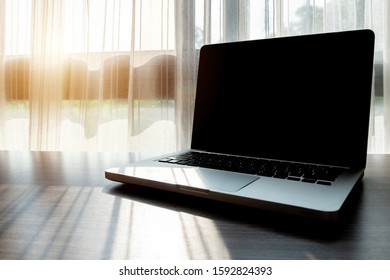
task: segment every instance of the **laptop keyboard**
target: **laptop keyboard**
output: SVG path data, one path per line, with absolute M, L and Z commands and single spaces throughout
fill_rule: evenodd
M 297 163 L 273 160 L 252 158 L 207 153 L 190 151 L 179 155 L 166 157 L 158 160 L 160 162 L 182 165 L 208 168 L 229 171 L 251 174 L 256 175 L 303 182 L 310 183 L 314 183 L 324 185 L 331 185 L 335 180 L 345 169 L 336 167 L 322 166 L 309 164 Z

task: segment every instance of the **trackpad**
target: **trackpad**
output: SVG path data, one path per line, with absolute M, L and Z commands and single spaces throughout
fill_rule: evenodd
M 191 187 L 227 192 L 235 192 L 246 186 L 259 178 L 256 176 L 238 173 L 235 173 L 217 170 L 201 168 L 194 168 L 192 169 L 184 169 L 187 174 L 187 178 L 186 183 Z M 176 182 L 183 186 L 184 182 Z

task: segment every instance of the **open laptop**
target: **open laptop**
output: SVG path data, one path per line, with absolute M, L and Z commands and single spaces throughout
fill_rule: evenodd
M 374 33 L 369 30 L 350 31 L 206 45 L 201 48 L 199 63 L 191 149 L 106 170 L 105 175 L 107 179 L 259 208 L 327 220 L 336 219 L 340 210 L 353 189 L 363 177 L 366 162 L 373 66 L 374 44 Z

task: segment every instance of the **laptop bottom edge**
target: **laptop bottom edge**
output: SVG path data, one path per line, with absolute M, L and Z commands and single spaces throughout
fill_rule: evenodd
M 174 184 L 163 182 L 147 180 L 142 178 L 132 177 L 119 173 L 114 173 L 111 168 L 105 172 L 106 179 L 122 183 L 156 189 L 168 192 L 173 192 L 185 195 L 228 203 L 257 209 L 266 211 L 304 219 L 315 220 L 327 222 L 336 222 L 341 220 L 345 216 L 344 214 L 352 206 L 353 202 L 352 193 L 357 193 L 356 189 L 360 189 L 362 184 L 362 176 L 351 190 L 351 194 L 348 195 L 342 204 L 339 209 L 329 211 L 310 209 L 294 205 L 291 205 L 247 197 L 229 193 L 211 191 L 208 189 L 191 188 Z

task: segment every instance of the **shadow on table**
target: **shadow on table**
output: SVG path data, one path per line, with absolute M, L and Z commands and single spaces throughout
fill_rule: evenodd
M 362 186 L 356 189 L 344 208 L 339 220 L 335 222 L 324 222 L 282 214 L 236 205 L 164 191 L 131 185 L 113 183 L 104 187 L 103 192 L 121 198 L 178 212 L 182 212 L 212 220 L 219 231 L 233 259 L 332 259 L 332 247 L 351 238 L 350 234 L 354 234 L 351 228 L 359 217 L 359 207 L 363 190 Z M 243 252 L 243 247 L 255 249 L 250 252 Z M 345 251 L 345 258 L 349 258 L 349 253 Z

